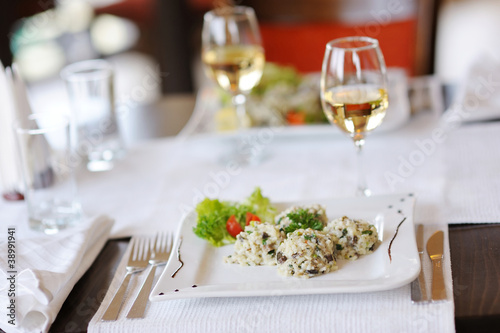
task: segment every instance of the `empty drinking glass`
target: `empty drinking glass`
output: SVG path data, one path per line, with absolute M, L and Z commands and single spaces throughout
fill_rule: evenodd
M 17 145 L 22 168 L 22 172 L 24 183 L 24 196 L 27 204 L 30 228 L 52 234 L 79 221 L 82 215 L 80 203 L 77 199 L 77 188 L 74 174 L 75 162 L 70 132 L 70 116 L 58 113 L 40 113 L 21 118 L 14 125 L 16 133 Z
M 112 169 L 115 161 L 123 156 L 125 152 L 122 138 L 119 129 L 115 110 L 114 89 L 114 72 L 111 65 L 105 60 L 96 59 L 74 63 L 64 68 L 61 73 L 66 85 L 73 111 L 73 115 L 76 125 L 77 139 L 76 148 L 77 152 L 87 158 L 87 168 L 91 171 L 102 171 Z

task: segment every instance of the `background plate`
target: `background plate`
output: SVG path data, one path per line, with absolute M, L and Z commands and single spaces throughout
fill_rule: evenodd
M 222 106 L 216 89 L 212 85 L 202 89 L 198 92 L 197 101 L 193 113 L 188 122 L 178 136 L 185 137 L 196 135 L 200 135 L 204 138 L 229 139 L 233 139 L 239 135 L 251 135 L 270 127 L 254 127 L 237 131 L 229 131 L 223 132 L 217 131 L 215 121 L 215 114 Z M 402 127 L 409 121 L 411 114 L 411 110 L 408 93 L 408 79 L 404 70 L 397 68 L 388 68 L 388 83 L 389 105 L 383 121 L 379 128 L 373 130 L 369 135 L 376 135 L 393 131 Z M 279 136 L 333 136 L 343 137 L 348 135 L 335 126 L 328 123 L 322 124 L 315 124 L 291 126 L 285 126 L 274 128 L 274 132 Z M 308 75 L 319 82 L 320 75 L 316 73 Z

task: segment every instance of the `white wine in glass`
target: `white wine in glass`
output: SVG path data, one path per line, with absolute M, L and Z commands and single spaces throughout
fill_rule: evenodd
M 207 75 L 223 89 L 232 95 L 238 118 L 240 128 L 250 126 L 249 119 L 245 108 L 246 96 L 259 82 L 263 72 L 265 61 L 264 50 L 262 46 L 258 23 L 253 8 L 240 6 L 225 6 L 205 13 L 202 35 L 202 59 Z
M 358 154 L 358 185 L 356 194 L 360 196 L 369 196 L 371 193 L 366 184 L 362 158 L 362 150 L 365 143 L 366 134 L 379 126 L 383 121 L 388 105 L 386 70 L 384 59 L 377 40 L 366 37 L 347 37 L 331 41 L 327 44 L 322 68 L 321 83 L 321 98 L 324 112 L 331 123 L 337 126 L 353 139 Z
M 234 95 L 240 93 L 247 94 L 260 81 L 265 61 L 264 54 L 262 47 L 253 45 L 236 45 L 230 46 L 215 47 L 207 51 L 203 55 L 203 62 L 205 63 L 207 72 L 210 78 L 216 82 L 220 87 Z

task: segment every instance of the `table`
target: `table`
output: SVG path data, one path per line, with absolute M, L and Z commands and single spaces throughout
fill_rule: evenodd
M 458 332 L 496 331 L 492 327 L 497 327 L 500 322 L 500 294 L 499 290 L 500 272 L 498 260 L 500 252 L 500 224 L 477 224 L 477 219 L 474 225 L 449 225 L 452 270 L 454 280 L 455 314 L 456 328 Z M 52 326 L 50 332 L 85 332 L 89 322 L 98 309 L 110 284 L 120 260 L 126 250 L 129 239 L 115 239 L 108 242 L 92 266 L 76 285 L 64 304 L 56 320 Z
M 452 268 L 454 284 L 455 320 L 457 332 L 497 332 L 500 322 L 500 224 L 475 224 L 471 225 L 449 225 L 450 244 Z M 71 293 L 68 297 L 51 328 L 49 332 L 86 332 L 87 325 L 97 310 L 110 284 L 119 261 L 127 247 L 129 238 L 109 240 L 92 266 L 75 286 Z
M 494 332 L 500 324 L 500 260 L 500 224 L 449 224 L 449 231 L 452 271 L 454 284 L 455 322 L 457 332 Z M 116 239 L 108 241 L 105 247 L 93 265 L 77 284 L 63 306 L 56 320 L 51 327 L 51 332 L 85 332 L 87 325 L 99 307 L 111 282 L 120 259 L 126 250 L 129 239 Z M 449 97 L 450 93 L 449 89 L 445 89 L 445 97 Z

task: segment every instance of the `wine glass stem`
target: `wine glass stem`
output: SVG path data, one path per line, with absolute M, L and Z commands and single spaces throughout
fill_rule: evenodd
M 246 107 L 246 97 L 245 95 L 240 93 L 233 96 L 232 101 L 235 108 L 238 121 L 238 127 L 241 128 L 246 128 L 250 126 L 249 122 L 249 118 L 247 114 Z
M 356 149 L 357 160 L 358 182 L 356 196 L 371 196 L 371 191 L 367 187 L 366 178 L 364 170 L 363 148 L 365 141 L 364 139 L 359 139 L 354 141 Z

